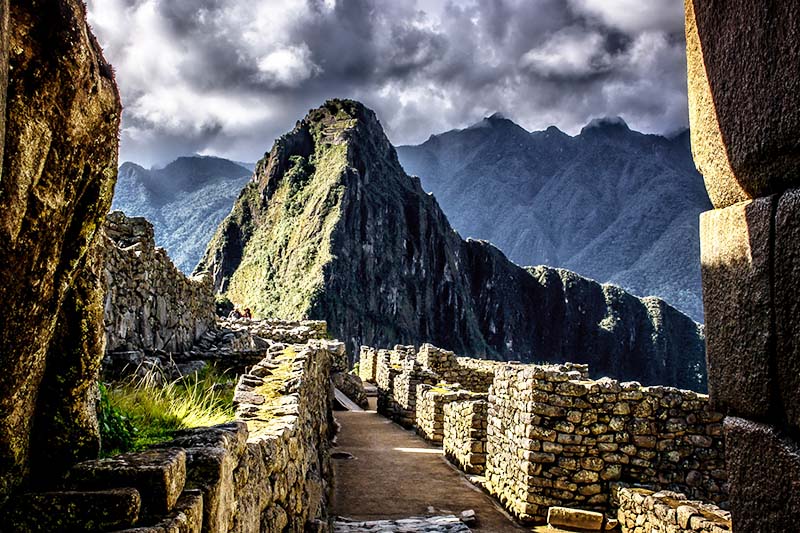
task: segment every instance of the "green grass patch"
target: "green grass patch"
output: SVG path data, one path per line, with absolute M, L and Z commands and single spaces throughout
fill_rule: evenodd
M 104 455 L 112 455 L 120 452 L 140 450 L 157 443 L 169 441 L 177 430 L 216 425 L 233 420 L 235 415 L 232 403 L 235 382 L 232 377 L 211 367 L 200 372 L 167 383 L 157 371 L 148 372 L 144 377 L 137 377 L 102 388 L 99 416 Z

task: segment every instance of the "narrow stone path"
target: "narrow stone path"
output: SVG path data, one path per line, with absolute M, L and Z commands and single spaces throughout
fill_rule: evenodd
M 469 508 L 476 512 L 477 523 L 470 525 L 471 530 L 496 533 L 531 531 L 516 525 L 490 497 L 472 485 L 457 471 L 447 463 L 440 449 L 429 444 L 410 431 L 405 430 L 372 410 L 360 412 L 336 411 L 335 416 L 341 426 L 334 462 L 336 482 L 332 513 L 336 515 L 358 521 L 393 520 L 427 516 L 458 515 Z M 374 398 L 369 399 L 374 410 Z

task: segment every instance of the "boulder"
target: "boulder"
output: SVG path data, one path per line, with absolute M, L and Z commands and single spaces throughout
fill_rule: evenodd
M 23 480 L 32 466 L 41 465 L 39 479 L 59 476 L 74 460 L 96 456 L 99 449 L 99 434 L 94 412 L 95 384 L 103 351 L 101 306 L 96 263 L 91 254 L 102 219 L 110 206 L 116 174 L 121 106 L 112 71 L 86 24 L 85 4 L 78 0 L 46 0 L 10 3 L 4 0 L 0 4 L 0 106 L 5 105 L 5 124 L 0 123 L 0 146 L 4 154 L 0 179 L 0 298 L 4 306 L 0 318 L 0 468 L 0 505 Z
M 793 2 L 754 2 L 750 0 L 728 0 L 724 2 L 705 0 L 686 0 L 686 29 L 691 140 L 695 163 L 703 176 L 712 202 L 716 208 L 726 207 L 740 201 L 769 195 L 800 185 L 800 155 L 796 144 L 800 133 L 800 108 L 797 104 L 797 95 L 800 91 L 800 49 L 797 37 L 800 32 L 800 4 Z

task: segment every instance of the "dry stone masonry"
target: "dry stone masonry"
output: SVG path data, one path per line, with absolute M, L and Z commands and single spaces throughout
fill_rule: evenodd
M 426 440 L 442 444 L 447 458 L 469 474 L 483 474 L 482 486 L 522 521 L 542 521 L 551 507 L 570 507 L 609 514 L 617 503 L 612 499 L 618 484 L 625 483 L 654 490 L 676 490 L 698 500 L 725 505 L 730 491 L 726 470 L 722 415 L 712 410 L 707 395 L 668 387 L 645 387 L 636 382 L 620 382 L 607 378 L 589 380 L 589 366 L 569 363 L 558 365 L 529 365 L 470 360 L 426 344 L 416 354 L 404 345 L 388 351 L 361 347 L 359 369 L 365 381 L 374 374 L 379 394 L 379 412 L 408 427 L 411 423 Z
M 470 474 L 484 474 L 487 454 L 486 446 L 487 440 L 488 402 L 484 400 L 466 400 L 448 403 L 444 408 L 444 432 L 442 445 L 446 456 L 450 460 L 464 471 Z
M 602 511 L 609 509 L 612 482 L 623 481 L 664 488 L 679 488 L 697 498 L 718 502 L 726 500 L 728 492 L 725 467 L 721 415 L 711 411 L 706 395 L 665 387 L 644 387 L 634 382 L 621 383 L 607 378 L 596 381 L 588 380 L 579 372 L 556 367 L 509 365 L 497 370 L 489 401 L 486 478 L 489 489 L 517 516 L 524 519 L 544 515 L 549 506 L 574 506 Z
M 654 492 L 646 489 L 619 487 L 615 491 L 616 503 L 618 507 L 618 520 L 623 533 L 671 533 L 675 532 L 696 533 L 729 533 L 731 529 L 730 512 L 722 510 L 717 506 L 694 500 L 688 500 L 685 495 L 669 491 Z
M 800 85 L 800 6 L 797 2 L 731 0 L 724 2 L 686 0 L 685 5 L 690 124 L 693 155 L 715 208 L 701 215 L 701 259 L 706 326 L 709 392 L 712 404 L 726 415 L 724 422 L 728 473 L 731 487 L 730 504 L 734 531 L 744 533 L 797 531 L 800 510 L 800 403 L 800 299 L 796 296 L 800 280 L 800 134 L 800 108 L 796 103 Z
M 106 350 L 111 351 L 141 350 L 180 352 L 189 350 L 215 323 L 213 287 L 210 276 L 204 275 L 188 278 L 176 268 L 163 248 L 156 248 L 152 224 L 143 218 L 129 218 L 119 211 L 108 214 L 104 228 L 104 243 L 106 292 L 104 310 L 106 329 Z
M 219 426 L 182 431 L 171 441 L 148 451 L 79 463 L 71 469 L 63 483 L 66 490 L 23 495 L 10 518 L 15 531 L 84 531 L 132 533 L 225 533 L 326 531 L 328 526 L 327 507 L 332 473 L 329 454 L 329 444 L 332 434 L 330 373 L 332 362 L 343 356 L 342 342 L 313 341 L 305 345 L 293 345 L 274 350 L 247 374 L 242 375 L 236 388 L 237 421 Z

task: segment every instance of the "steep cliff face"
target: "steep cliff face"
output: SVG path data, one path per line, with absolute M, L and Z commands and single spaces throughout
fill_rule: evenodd
M 688 131 L 673 137 L 646 135 L 629 129 L 622 119 L 595 119 L 573 138 L 554 127 L 530 133 L 508 119 L 495 114 L 468 128 L 435 135 L 421 145 L 397 147 L 399 158 L 406 171 L 420 176 L 424 190 L 434 193 L 453 226 L 464 236 L 488 240 L 504 251 L 513 262 L 523 265 L 544 264 L 566 268 L 592 278 L 622 286 L 637 295 L 661 297 L 699 321 L 703 315 L 699 262 L 699 214 L 711 206 L 701 178 L 691 159 Z
M 39 471 L 45 481 L 73 461 L 97 454 L 99 442 L 94 406 L 95 387 L 102 351 L 102 284 L 97 274 L 100 264 L 94 246 L 98 229 L 110 205 L 116 172 L 118 128 L 121 108 L 111 69 L 86 24 L 84 3 L 77 0 L 45 0 L 30 2 L 1 2 L 0 82 L 1 103 L 5 102 L 5 133 L 0 140 L 4 150 L 0 183 L 0 300 L 4 305 L 0 318 L 0 464 L 0 505 L 32 468 Z
M 467 355 L 529 361 L 588 361 L 596 373 L 696 388 L 704 387 L 704 351 L 701 327 L 688 318 L 657 299 L 641 300 L 615 287 L 603 286 L 569 272 L 541 267 L 528 271 L 513 264 L 501 252 L 486 242 L 464 240 L 452 229 L 435 199 L 422 190 L 419 180 L 406 175 L 373 112 L 353 101 L 330 101 L 301 120 L 293 131 L 281 138 L 256 169 L 257 182 L 247 185 L 230 215 L 219 228 L 197 270 L 210 269 L 217 289 L 261 315 L 325 319 L 332 334 L 348 342 L 352 350 L 361 344 L 378 345 L 431 342 Z

